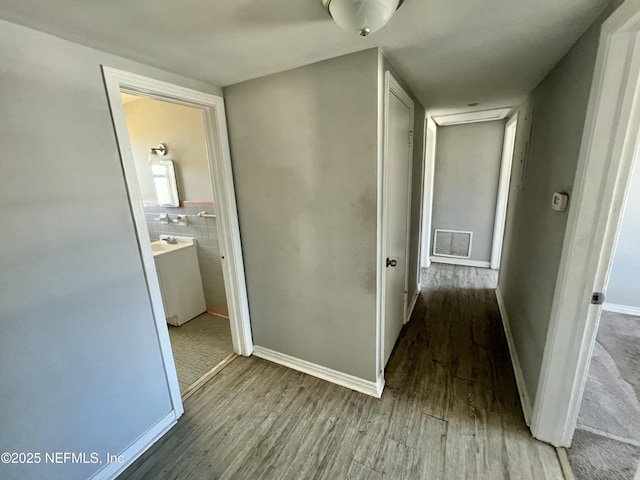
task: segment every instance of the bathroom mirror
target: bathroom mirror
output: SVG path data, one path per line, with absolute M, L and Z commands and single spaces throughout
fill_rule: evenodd
M 170 207 L 179 207 L 180 205 L 174 163 L 170 160 L 161 160 L 151 164 L 152 174 L 154 184 L 159 206 Z

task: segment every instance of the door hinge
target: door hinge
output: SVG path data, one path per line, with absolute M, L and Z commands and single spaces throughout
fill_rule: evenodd
M 601 305 L 604 303 L 605 299 L 605 294 L 602 292 L 594 292 L 592 295 L 591 300 L 591 304 L 597 305 Z
M 413 131 L 409 131 L 409 144 L 412 144 L 413 140 L 413 136 L 414 132 Z

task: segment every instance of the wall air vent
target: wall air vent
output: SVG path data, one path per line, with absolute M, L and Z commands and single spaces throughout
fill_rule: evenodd
M 472 237 L 472 232 L 468 231 L 461 231 L 437 229 L 435 231 L 434 248 L 433 255 L 436 256 L 447 257 L 464 258 L 468 259 L 471 255 Z

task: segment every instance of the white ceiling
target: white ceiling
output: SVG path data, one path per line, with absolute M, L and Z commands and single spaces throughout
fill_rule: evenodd
M 440 114 L 518 104 L 566 52 L 606 5 L 607 0 L 406 0 L 387 26 L 365 38 L 342 31 L 330 18 L 317 0 L 0 0 L 0 17 L 99 49 L 220 86 L 224 86 L 379 45 L 422 103 L 433 113 Z M 471 102 L 480 102 L 479 106 L 466 108 Z

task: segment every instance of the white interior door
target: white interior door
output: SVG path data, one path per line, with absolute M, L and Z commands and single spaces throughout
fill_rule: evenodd
M 384 297 L 383 342 L 383 365 L 387 363 L 405 320 L 408 290 L 408 252 L 411 186 L 410 180 L 412 157 L 413 102 L 388 72 L 386 76 L 385 129 L 384 191 L 383 216 L 383 264 L 384 268 L 383 293 Z

